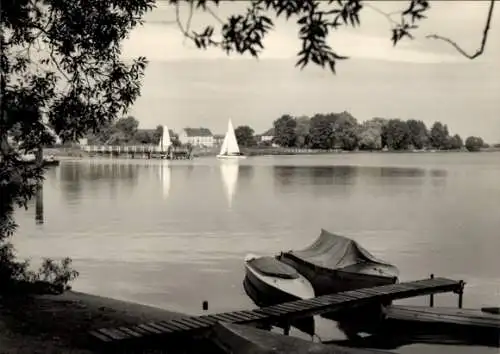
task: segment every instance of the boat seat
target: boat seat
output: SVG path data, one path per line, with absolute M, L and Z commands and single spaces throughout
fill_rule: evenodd
M 263 275 L 277 277 L 285 279 L 295 279 L 299 278 L 299 273 L 292 267 L 280 261 L 273 257 L 260 257 L 252 260 L 248 262 L 251 267 Z

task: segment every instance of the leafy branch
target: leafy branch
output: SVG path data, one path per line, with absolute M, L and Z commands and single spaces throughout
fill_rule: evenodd
M 179 14 L 179 8 L 181 0 L 169 0 L 170 4 L 175 4 L 177 23 L 185 38 L 191 39 L 198 48 L 203 49 L 210 47 L 217 47 L 229 54 L 234 52 L 240 54 L 248 53 L 257 58 L 264 49 L 263 41 L 268 34 L 276 26 L 270 15 L 288 20 L 295 20 L 299 27 L 298 36 L 301 43 L 301 48 L 298 53 L 296 65 L 302 69 L 310 63 L 323 67 L 328 67 L 334 74 L 337 61 L 348 58 L 339 53 L 327 43 L 328 36 L 341 27 L 357 27 L 361 25 L 360 14 L 364 8 L 369 8 L 385 17 L 390 25 L 391 39 L 394 46 L 405 38 L 414 39 L 414 30 L 418 29 L 421 21 L 427 18 L 426 13 L 431 9 L 429 0 L 409 0 L 406 7 L 400 11 L 387 13 L 379 9 L 371 3 L 361 0 L 331 0 L 327 1 L 307 0 L 254 0 L 250 1 L 245 13 L 231 15 L 225 20 L 220 19 L 212 8 L 220 5 L 219 0 L 187 0 L 181 1 L 189 5 L 190 11 L 186 26 L 182 25 Z M 493 12 L 494 0 L 491 0 L 481 47 L 475 54 L 468 54 L 455 42 L 448 38 L 433 34 L 427 36 L 427 38 L 442 40 L 450 44 L 457 49 L 459 53 L 471 59 L 480 56 L 484 51 Z M 210 14 L 220 25 L 220 38 L 216 39 L 216 30 L 214 26 L 206 26 L 200 31 L 191 31 L 190 27 L 193 14 L 193 8 Z

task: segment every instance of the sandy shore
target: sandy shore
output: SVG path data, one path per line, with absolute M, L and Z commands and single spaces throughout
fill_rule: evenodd
M 72 353 L 77 354 L 92 353 L 87 340 L 87 331 L 99 328 L 132 325 L 145 322 L 166 320 L 181 316 L 182 314 L 168 311 L 153 307 L 82 293 L 69 291 L 61 295 L 47 295 L 39 296 L 29 299 L 0 299 L 0 354 Z

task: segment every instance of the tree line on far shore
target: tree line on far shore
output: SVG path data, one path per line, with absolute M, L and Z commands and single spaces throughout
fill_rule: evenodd
M 446 124 L 437 121 L 428 129 L 424 121 L 412 119 L 407 120 L 397 119 L 374 118 L 360 124 L 349 112 L 318 114 L 311 117 L 304 116 L 296 117 L 289 115 L 284 115 L 273 122 L 273 139 L 262 144 L 275 144 L 279 146 L 318 149 L 338 149 L 350 151 L 357 150 L 373 151 L 385 149 L 392 150 L 420 150 L 424 149 L 443 150 L 460 150 L 465 148 L 470 151 L 477 151 L 488 146 L 481 137 L 469 136 L 464 141 L 459 134 L 451 134 Z M 236 136 L 241 146 L 251 146 L 259 144 L 253 135 L 253 129 L 247 126 L 236 127 Z
M 92 145 L 144 145 L 158 145 L 163 134 L 163 126 L 159 125 L 154 129 L 139 129 L 139 122 L 134 116 L 127 116 L 105 126 L 101 127 L 98 133 L 91 133 L 87 134 L 88 143 Z M 171 139 L 174 146 L 180 145 L 178 135 L 169 129 Z
M 238 126 L 235 130 L 235 135 L 240 146 L 244 148 L 269 146 L 273 144 L 283 147 L 290 148 L 330 149 L 374 151 L 385 149 L 397 151 L 430 149 L 439 150 L 460 150 L 477 151 L 488 146 L 481 137 L 469 136 L 464 141 L 459 134 L 450 134 L 447 125 L 437 121 L 429 129 L 422 120 L 411 120 L 376 118 L 360 123 L 348 112 L 337 113 L 317 114 L 311 117 L 284 115 L 273 122 L 273 140 L 261 141 L 255 134 L 255 130 L 248 125 Z M 104 127 L 96 134 L 87 135 L 90 144 L 120 145 L 125 144 L 158 144 L 163 134 L 163 126 L 159 125 L 154 129 L 139 129 L 139 121 L 132 116 L 128 116 Z M 180 146 L 178 135 L 170 130 L 171 139 L 174 146 Z M 494 147 L 500 147 L 499 143 Z

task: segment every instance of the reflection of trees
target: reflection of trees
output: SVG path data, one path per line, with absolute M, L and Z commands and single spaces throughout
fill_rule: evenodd
M 61 189 L 65 198 L 69 201 L 76 201 L 81 199 L 82 187 L 82 168 L 81 164 L 75 163 L 63 163 L 59 166 L 60 172 L 59 176 L 61 184 Z
M 327 185 L 340 184 L 344 185 L 349 184 L 353 184 L 354 178 L 357 174 L 359 168 L 352 166 L 274 166 L 274 178 L 277 183 L 282 186 L 293 185 Z
M 65 163 L 60 165 L 61 173 L 60 172 L 61 188 L 67 200 L 71 201 L 75 201 L 80 199 L 84 190 L 86 189 L 91 192 L 96 192 L 103 184 L 108 187 L 112 194 L 116 193 L 117 185 L 122 185 L 129 188 L 133 188 L 137 184 L 138 176 L 138 172 L 141 166 L 127 163 L 118 163 L 92 162 L 88 163 L 80 162 L 74 163 Z
M 309 169 L 310 173 L 309 171 L 313 183 L 316 185 L 329 185 L 333 184 L 340 185 L 346 185 L 353 184 L 354 178 L 356 176 L 358 169 L 357 167 L 349 166 L 316 166 Z
M 425 169 L 415 168 L 390 167 L 376 167 L 376 169 L 378 169 L 380 177 L 424 177 L 426 173 Z
M 254 166 L 246 165 L 240 165 L 239 168 L 239 183 L 244 183 L 248 184 L 252 179 L 254 175 Z
M 293 180 L 299 167 L 295 166 L 274 166 L 273 169 L 273 174 L 275 183 L 279 185 L 285 186 L 293 184 Z

